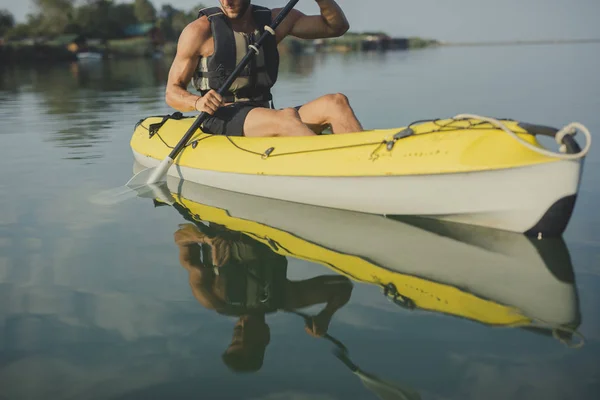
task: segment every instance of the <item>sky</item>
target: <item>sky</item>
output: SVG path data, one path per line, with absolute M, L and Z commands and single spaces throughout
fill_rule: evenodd
M 600 25 L 597 21 L 600 16 L 600 0 L 412 0 L 337 0 L 348 18 L 352 31 L 379 30 L 398 37 L 418 36 L 445 41 L 484 41 L 556 39 L 600 38 Z M 32 0 L 0 0 L 0 9 L 7 9 L 14 15 L 17 21 L 24 21 L 26 15 L 34 10 Z M 191 9 L 201 2 L 207 5 L 218 5 L 218 0 L 151 0 L 158 9 L 164 4 L 170 4 L 176 8 L 187 10 Z M 306 13 L 318 13 L 318 7 L 314 0 L 301 0 L 296 7 Z M 285 6 L 286 0 L 253 0 L 254 4 L 276 7 Z

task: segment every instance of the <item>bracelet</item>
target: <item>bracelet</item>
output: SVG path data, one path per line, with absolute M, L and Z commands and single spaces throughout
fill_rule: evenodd
M 203 97 L 198 97 L 195 102 L 194 105 L 194 110 L 197 111 L 198 111 L 197 106 L 198 99 L 199 100 Z

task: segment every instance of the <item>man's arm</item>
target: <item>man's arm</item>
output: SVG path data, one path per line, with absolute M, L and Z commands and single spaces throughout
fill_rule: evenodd
M 290 35 L 303 39 L 312 39 L 336 37 L 340 36 L 347 32 L 349 28 L 349 23 L 339 5 L 333 0 L 315 0 L 318 4 L 321 11 L 321 15 L 307 15 L 297 10 L 293 9 L 283 21 L 277 31 L 277 39 L 279 43 L 285 36 Z M 273 19 L 282 9 L 273 9 Z
M 216 278 L 214 272 L 210 269 L 206 268 L 200 259 L 200 254 L 201 248 L 199 243 L 206 243 L 205 237 L 200 233 L 198 229 L 191 224 L 184 224 L 174 235 L 174 240 L 179 249 L 179 260 L 181 264 L 189 273 L 189 283 L 193 294 L 200 304 L 209 309 L 217 309 L 221 306 L 222 301 L 214 295 L 212 288 Z
M 196 20 L 185 27 L 180 36 L 177 47 L 177 51 L 170 69 L 166 86 L 165 99 L 167 104 L 177 110 L 182 112 L 197 111 L 205 111 L 211 114 L 222 105 L 222 98 L 214 90 L 202 97 L 189 92 L 187 88 L 193 76 L 198 65 L 199 60 L 203 53 L 211 36 L 210 23 L 206 17 Z

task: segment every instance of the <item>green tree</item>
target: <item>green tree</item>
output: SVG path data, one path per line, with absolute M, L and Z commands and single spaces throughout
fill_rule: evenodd
M 153 5 L 149 0 L 135 0 L 134 5 L 135 15 L 138 21 L 142 23 L 156 22 L 156 10 Z
M 89 37 L 105 37 L 108 18 L 108 8 L 112 5 L 108 2 L 100 0 L 101 1 L 89 1 L 85 4 L 77 8 L 75 14 L 75 18 L 76 23 L 80 28 L 80 32 Z
M 172 25 L 173 15 L 178 11 L 169 4 L 163 4 L 158 16 L 158 26 L 162 32 L 166 40 L 173 40 L 176 34 L 175 33 Z
M 125 28 L 130 25 L 136 24 L 138 21 L 137 17 L 135 13 L 135 8 L 133 3 L 120 3 L 111 8 L 109 15 L 109 19 L 119 32 L 119 37 Z
M 120 3 L 116 4 L 111 0 L 94 0 L 82 5 L 75 10 L 75 22 L 80 28 L 80 32 L 90 37 L 108 39 L 122 37 L 124 28 L 131 24 L 137 23 L 137 19 L 134 12 L 134 7 L 132 3 Z
M 75 0 L 33 0 L 35 6 L 38 12 L 37 15 L 40 19 L 40 25 L 38 28 L 41 34 L 60 34 L 64 32 L 66 27 L 71 23 L 73 17 L 74 5 Z
M 192 20 L 189 15 L 189 14 L 182 11 L 179 11 L 173 15 L 172 22 L 172 27 L 175 34 L 175 39 L 177 39 L 187 24 L 189 24 Z
M 15 26 L 14 16 L 7 10 L 2 9 L 4 10 L 0 10 L 0 37 L 4 35 L 7 32 Z
M 186 13 L 187 17 L 189 21 L 190 22 L 197 18 L 198 16 L 198 12 L 202 9 L 207 8 L 207 6 L 202 3 L 200 3 Z
M 204 4 L 200 4 L 189 11 L 183 11 L 175 8 L 168 4 L 164 4 L 161 8 L 158 14 L 158 25 L 166 39 L 169 40 L 176 41 L 184 28 L 188 24 L 197 18 L 197 14 L 200 9 L 205 8 Z

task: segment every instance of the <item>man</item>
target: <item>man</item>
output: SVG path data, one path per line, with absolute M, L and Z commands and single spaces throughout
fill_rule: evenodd
M 336 275 L 320 276 L 301 281 L 291 281 L 287 279 L 287 259 L 273 251 L 267 246 L 245 235 L 214 224 L 206 226 L 198 221 L 193 224 L 183 224 L 173 237 L 179 249 L 180 264 L 189 272 L 189 282 L 194 296 L 204 307 L 225 315 L 238 317 L 231 342 L 223 356 L 223 361 L 233 370 L 239 372 L 253 372 L 261 368 L 266 348 L 270 341 L 270 329 L 266 322 L 266 315 L 280 311 L 290 311 L 324 303 L 323 309 L 317 314 L 307 319 L 305 329 L 308 334 L 315 337 L 322 337 L 327 331 L 333 315 L 349 301 L 352 291 L 352 283 L 347 277 Z M 181 210 L 183 216 L 187 211 Z M 188 220 L 194 219 L 189 215 Z
M 272 99 L 270 90 L 276 81 L 279 63 L 277 44 L 289 35 L 304 39 L 324 38 L 341 36 L 348 30 L 349 24 L 342 10 L 334 0 L 316 0 L 322 14 L 308 16 L 293 8 L 277 29 L 275 37 L 271 36 L 264 43 L 259 53 L 234 82 L 223 98 L 217 91 L 249 49 L 257 40 L 281 9 L 268 9 L 250 4 L 252 0 L 219 0 L 222 6 L 200 10 L 199 18 L 187 25 L 180 35 L 176 54 L 169 73 L 165 96 L 167 104 L 181 112 L 197 111 L 206 112 L 209 116 L 202 126 L 203 131 L 213 134 L 254 137 L 265 136 L 311 136 L 330 126 L 333 133 L 343 133 L 358 132 L 363 130 L 344 94 L 329 94 L 298 107 L 276 110 L 268 107 Z M 191 93 L 187 89 L 190 81 L 201 95 Z

